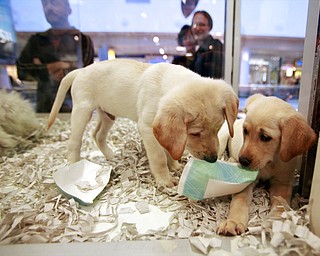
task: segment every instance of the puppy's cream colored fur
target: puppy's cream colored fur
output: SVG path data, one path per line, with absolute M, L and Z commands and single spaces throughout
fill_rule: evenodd
M 158 184 L 166 186 L 173 186 L 176 182 L 169 173 L 169 169 L 176 170 L 179 166 L 176 160 L 180 159 L 186 147 L 193 156 L 212 162 L 216 161 L 219 147 L 217 134 L 225 119 L 227 120 L 231 136 L 233 136 L 233 124 L 237 116 L 238 104 L 238 99 L 231 87 L 223 81 L 204 78 L 180 66 L 171 64 L 149 64 L 128 60 L 112 60 L 97 63 L 70 73 L 63 79 L 60 86 L 48 120 L 48 128 L 52 125 L 58 113 L 66 93 L 72 84 L 71 91 L 73 102 L 73 108 L 71 116 L 71 135 L 68 150 L 68 159 L 71 164 L 80 159 L 80 151 L 83 133 L 86 126 L 89 121 L 94 110 L 98 113 L 99 119 L 94 135 L 95 141 L 106 158 L 111 158 L 112 152 L 106 144 L 106 136 L 116 117 L 123 117 L 136 121 L 145 146 L 151 170 Z
M 310 148 L 316 140 L 316 134 L 299 113 L 287 103 L 275 97 L 267 97 L 257 94 L 248 98 L 245 110 L 246 116 L 244 120 L 237 120 L 234 125 L 234 137 L 229 140 L 228 145 L 230 156 L 239 161 L 241 165 L 254 169 L 259 169 L 259 179 L 270 180 L 271 213 L 277 215 L 281 211 L 277 208 L 280 204 L 276 197 L 281 196 L 289 205 L 291 199 L 294 170 L 296 166 L 296 157 Z M 249 210 L 252 199 L 252 191 L 256 184 L 254 182 L 241 192 L 237 194 L 233 195 L 227 220 L 223 221 L 218 228 L 218 233 L 226 235 L 228 234 L 235 235 L 244 233 L 247 227 L 249 216 Z
M 6 92 L 5 90 L 1 90 L 0 93 L 0 156 L 6 150 L 4 149 L 14 148 L 21 142 L 21 138 L 27 138 L 40 127 L 39 123 L 37 119 L 34 111 L 30 102 L 23 99 L 19 93 L 13 91 L 11 92 Z

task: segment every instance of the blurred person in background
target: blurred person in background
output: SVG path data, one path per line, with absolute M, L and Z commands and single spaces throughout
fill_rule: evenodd
M 191 30 L 191 26 L 187 25 L 184 25 L 181 29 L 178 35 L 177 42 L 178 40 L 178 45 L 181 46 L 185 47 L 185 51 L 186 51 L 185 55 L 181 56 L 176 56 L 171 63 L 181 65 L 191 70 L 194 70 L 194 59 L 196 43 Z
M 224 54 L 224 48 L 222 43 L 219 39 L 214 39 L 210 33 L 213 27 L 213 22 L 210 14 L 205 11 L 196 11 L 193 16 L 192 21 L 191 29 L 194 37 L 197 43 L 194 64 L 194 71 L 204 77 L 209 77 L 217 79 L 223 78 Z
M 67 73 L 74 69 L 89 65 L 94 62 L 94 50 L 93 43 L 90 37 L 82 33 L 74 27 L 70 25 L 68 18 L 72 11 L 68 0 L 41 0 L 46 19 L 52 28 L 44 32 L 40 32 L 33 35 L 28 40 L 17 61 L 18 75 L 21 80 L 33 81 L 35 80 L 38 82 L 36 112 L 50 112 L 57 91 L 61 80 Z M 63 105 L 60 112 L 70 112 L 72 108 L 72 100 L 69 92 Z

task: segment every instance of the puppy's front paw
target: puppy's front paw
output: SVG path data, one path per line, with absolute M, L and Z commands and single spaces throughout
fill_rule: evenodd
M 105 157 L 107 160 L 111 160 L 114 156 L 114 154 L 113 152 L 109 147 L 105 147 L 103 151 L 102 152 Z
M 170 175 L 169 173 L 166 177 L 156 177 L 156 182 L 158 186 L 163 187 L 167 187 L 171 188 L 177 185 L 178 185 L 178 180 Z
M 217 231 L 218 234 L 227 236 L 228 235 L 235 235 L 233 236 L 239 235 L 245 232 L 247 228 L 246 225 L 237 220 L 233 219 L 228 219 L 222 222 L 221 222 Z
M 169 163 L 168 162 L 168 166 L 171 171 L 177 171 L 181 169 L 182 167 L 182 165 L 177 161 L 173 161 Z

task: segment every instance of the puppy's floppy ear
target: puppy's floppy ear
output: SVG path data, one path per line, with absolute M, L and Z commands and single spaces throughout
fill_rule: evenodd
M 258 94 L 254 94 L 247 98 L 245 108 L 244 106 L 243 112 L 246 113 L 247 113 L 247 109 L 249 105 L 253 103 L 254 101 L 260 98 L 265 97 L 264 95 L 257 93 Z
M 153 132 L 160 145 L 166 149 L 174 160 L 179 160 L 182 156 L 186 145 L 187 135 L 187 122 L 185 119 L 183 114 L 181 114 L 181 111 L 175 111 L 171 108 L 172 109 L 159 109 L 153 123 Z
M 233 125 L 237 117 L 238 113 L 239 102 L 238 98 L 234 95 L 230 95 L 227 99 L 224 107 L 223 110 L 224 115 L 227 122 L 230 135 L 232 138 L 234 135 L 234 130 Z
M 297 114 L 283 121 L 281 125 L 281 131 L 282 131 L 281 135 L 280 156 L 281 159 L 286 162 L 308 150 L 316 141 L 316 134 L 313 130 L 308 124 L 301 116 Z

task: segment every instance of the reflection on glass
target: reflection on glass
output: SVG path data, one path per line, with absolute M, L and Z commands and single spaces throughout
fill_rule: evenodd
M 68 0 L 42 0 L 43 11 L 47 21 L 52 27 L 44 32 L 39 32 L 31 35 L 23 49 L 17 61 L 18 75 L 21 80 L 30 81 L 37 81 L 36 108 L 37 112 L 50 112 L 54 100 L 61 80 L 67 73 L 74 69 L 93 63 L 94 51 L 92 42 L 90 37 L 82 33 L 69 23 L 69 16 L 72 11 Z M 69 92 L 60 111 L 69 113 L 72 109 L 72 100 Z
M 298 100 L 300 85 L 300 81 L 302 74 L 302 61 L 308 1 L 307 0 L 295 1 L 282 0 L 284 1 L 268 0 L 255 1 L 251 0 L 243 0 L 241 3 L 241 57 L 239 93 L 240 101 L 240 110 L 244 106 L 246 98 L 255 93 L 276 96 L 290 103 L 294 108 L 298 109 Z
M 109 49 L 112 49 L 113 56 L 117 58 L 130 58 L 151 63 L 164 62 L 171 63 L 174 57 L 183 56 L 190 57 L 186 49 L 178 45 L 177 39 L 180 29 L 185 25 L 191 26 L 194 13 L 200 10 L 205 10 L 210 14 L 213 20 L 213 28 L 209 33 L 224 45 L 225 17 L 225 0 L 205 1 L 198 1 L 192 12 L 188 15 L 181 10 L 181 1 L 164 0 L 126 1 L 110 0 L 106 1 L 96 0 L 76 0 L 70 2 L 73 12 L 69 15 L 70 22 L 93 39 L 95 47 L 95 60 L 100 61 L 108 58 Z M 244 104 L 245 98 L 255 92 L 279 96 L 297 107 L 297 99 L 300 86 L 301 70 L 308 0 L 293 1 L 289 0 L 241 0 L 241 63 L 239 85 L 240 107 Z M 37 0 L 22 1 L 18 0 L 11 0 L 19 44 L 20 52 L 26 42 L 26 37 L 35 32 L 47 30 L 48 22 L 41 16 L 42 10 L 41 1 Z M 32 10 L 40 15 L 25 15 Z M 195 22 L 200 29 L 204 24 Z M 189 0 L 182 3 L 188 4 Z

